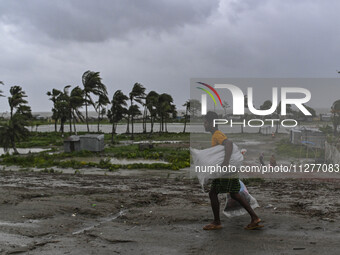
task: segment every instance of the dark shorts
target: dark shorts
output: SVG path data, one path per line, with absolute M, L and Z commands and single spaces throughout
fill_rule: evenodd
M 211 189 L 215 189 L 217 193 L 238 193 L 240 189 L 241 188 L 240 183 L 238 178 L 220 178 L 218 179 L 214 179 L 212 182 Z

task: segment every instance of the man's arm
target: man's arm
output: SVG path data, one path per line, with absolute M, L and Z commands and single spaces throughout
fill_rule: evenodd
M 233 148 L 233 142 L 231 140 L 227 139 L 226 139 L 222 142 L 222 146 L 223 144 L 225 148 L 225 156 L 224 160 L 222 164 L 222 166 L 228 166 L 229 164 L 229 163 L 231 156 Z

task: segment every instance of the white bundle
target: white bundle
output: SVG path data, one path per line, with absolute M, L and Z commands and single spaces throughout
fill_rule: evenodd
M 222 145 L 218 145 L 207 149 L 201 150 L 190 148 L 193 160 L 194 166 L 194 171 L 198 178 L 200 183 L 202 186 L 207 183 L 209 179 L 223 178 L 227 178 L 234 174 L 227 171 L 220 171 L 221 168 L 217 168 L 223 163 L 225 156 L 225 147 Z M 244 158 L 237 145 L 234 142 L 233 145 L 232 154 L 230 158 L 229 165 L 237 169 L 241 166 Z M 214 170 L 215 167 L 215 171 L 212 172 L 211 170 Z

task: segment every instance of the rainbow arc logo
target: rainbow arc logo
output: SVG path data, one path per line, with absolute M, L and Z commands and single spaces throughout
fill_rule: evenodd
M 210 89 L 217 97 L 222 107 L 223 107 L 223 105 L 220 97 L 216 90 L 210 85 L 202 82 L 197 82 L 197 83 L 202 85 Z M 210 91 L 204 88 L 200 87 L 195 87 L 198 89 L 202 90 L 208 94 L 212 99 L 214 101 L 215 105 L 217 105 L 216 101 L 214 97 Z

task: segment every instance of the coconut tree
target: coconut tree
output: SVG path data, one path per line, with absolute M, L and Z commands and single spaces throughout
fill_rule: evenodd
M 64 136 L 64 126 L 67 121 L 68 119 L 69 121 L 69 128 L 70 128 L 69 132 L 72 133 L 72 121 L 71 123 L 72 116 L 72 112 L 70 106 L 70 101 L 69 88 L 72 86 L 70 85 L 66 85 L 63 90 L 57 98 L 56 103 L 56 107 L 60 121 L 60 131 Z
M 103 117 L 103 116 L 106 112 L 106 109 L 103 107 L 110 103 L 110 101 L 107 95 L 105 94 L 100 94 L 96 103 L 97 110 L 98 114 L 98 119 L 97 132 L 101 131 L 99 130 L 100 122 Z
M 157 107 L 159 98 L 159 94 L 158 93 L 154 91 L 150 91 L 147 95 L 145 101 L 145 103 L 146 107 L 150 114 L 150 118 L 151 126 L 150 133 L 153 133 L 153 128 L 155 120 L 157 116 Z
M 84 73 L 82 77 L 82 83 L 84 87 L 84 99 L 86 116 L 85 117 L 87 126 L 87 130 L 89 133 L 88 114 L 88 106 L 91 105 L 96 109 L 94 101 L 92 99 L 91 95 L 99 96 L 105 94 L 103 95 L 107 95 L 107 91 L 106 86 L 102 83 L 100 75 L 100 72 L 94 72 L 89 70 L 85 72 Z
M 20 107 L 27 104 L 28 103 L 25 99 L 27 96 L 20 86 L 12 86 L 10 89 L 10 97 L 8 97 L 8 101 L 10 109 L 10 119 L 12 119 L 16 109 L 17 111 L 19 108 Z
M 128 113 L 131 118 L 132 122 L 131 122 L 133 128 L 133 117 L 134 118 L 136 116 L 141 115 L 141 112 L 138 105 L 134 104 L 135 105 L 130 105 L 130 107 L 128 109 Z M 133 129 L 132 127 L 132 134 L 131 139 L 134 139 L 134 136 Z
M 168 118 L 170 114 L 175 114 L 176 110 L 175 109 L 175 105 L 173 105 L 173 99 L 171 95 L 164 93 L 159 95 L 157 108 L 159 117 L 160 119 L 160 132 L 167 131 L 167 118 Z
M 112 99 L 111 102 L 111 107 L 108 111 L 107 115 L 112 125 L 111 142 L 113 143 L 114 134 L 116 133 L 116 129 L 118 122 L 122 120 L 127 112 L 127 102 L 125 102 L 129 99 L 126 95 L 125 96 L 121 90 L 117 90 L 114 94 Z
M 73 119 L 74 132 L 77 134 L 75 122 L 78 120 L 83 121 L 84 119 L 84 117 L 80 110 L 84 103 L 84 92 L 79 86 L 75 86 L 77 87 L 73 88 L 70 94 L 69 101 L 70 121 Z
M 50 98 L 48 99 L 51 100 L 53 102 L 52 115 L 52 119 L 54 120 L 55 124 L 55 132 L 57 132 L 57 123 L 59 119 L 59 114 L 58 110 L 56 106 L 57 100 L 61 93 L 62 93 L 61 91 L 56 89 L 52 89 L 52 91 L 48 91 L 47 94 Z
M 139 107 L 135 107 L 133 103 L 134 103 L 134 101 L 140 104 L 142 104 L 142 101 L 145 97 L 145 88 L 142 84 L 138 83 L 135 83 L 132 90 L 129 94 L 130 103 L 129 114 L 131 118 L 131 122 L 132 134 L 131 138 L 133 139 L 134 137 L 134 116 L 141 114 L 139 110 Z
M 260 110 L 269 110 L 272 106 L 272 102 L 271 100 L 268 100 L 264 101 L 264 103 L 260 106 Z M 261 127 L 259 127 L 259 129 L 258 133 L 261 133 Z M 264 117 L 264 116 L 260 116 L 262 120 Z
M 240 119 L 242 123 L 240 126 L 241 126 L 241 133 L 244 133 L 244 130 L 243 121 L 247 119 L 248 118 L 248 114 L 246 112 Z M 247 95 L 244 95 L 244 108 L 248 109 L 248 99 Z
M 8 97 L 8 101 L 10 109 L 10 117 L 9 122 L 0 127 L 0 143 L 2 147 L 3 145 L 5 152 L 10 148 L 14 149 L 14 153 L 18 154 L 16 147 L 16 143 L 27 138 L 29 136 L 29 132 L 26 127 L 28 124 L 28 120 L 32 117 L 31 112 L 31 108 L 27 105 L 28 103 L 26 99 L 27 96 L 20 86 L 12 86 L 10 89 L 10 96 Z
M 274 113 L 275 117 L 280 120 L 281 120 L 281 100 L 278 104 L 278 105 Z M 286 107 L 286 113 L 290 113 L 288 114 L 295 112 L 292 110 L 292 106 L 291 104 L 287 104 Z M 279 125 L 280 121 L 277 121 L 276 124 L 276 128 L 275 133 L 278 133 Z
M 190 100 L 187 100 L 183 105 L 185 108 L 184 122 L 184 126 L 183 133 L 187 132 L 186 131 L 186 126 L 188 117 L 188 113 L 190 108 Z
M 332 117 L 333 129 L 334 135 L 337 135 L 337 130 L 340 123 L 340 100 L 337 100 L 332 104 L 331 109 Z
M 195 99 L 191 99 L 190 101 L 190 105 L 189 109 L 188 109 L 193 119 L 197 116 L 197 114 L 201 108 L 201 102 L 199 100 Z
M 227 110 L 230 106 L 227 101 L 223 101 L 222 107 L 224 111 L 224 117 L 227 117 Z
M 4 97 L 3 93 L 2 95 L 3 92 L 4 91 L 0 90 L 0 97 Z M 4 85 L 5 84 L 1 81 L 0 80 L 0 85 Z

